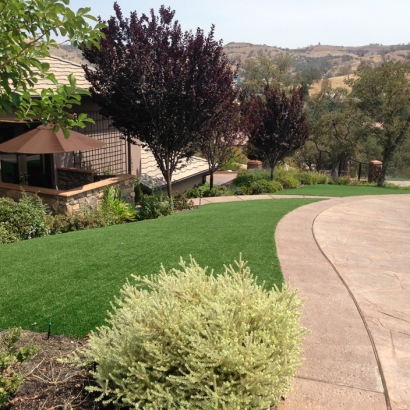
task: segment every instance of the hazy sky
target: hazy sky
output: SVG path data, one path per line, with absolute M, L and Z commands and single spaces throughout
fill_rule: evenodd
M 323 44 L 346 46 L 357 46 L 375 43 L 390 45 L 410 42 L 410 0 L 246 0 L 209 0 L 205 1 L 185 0 L 149 0 L 129 1 L 119 0 L 124 16 L 128 16 L 130 11 L 136 10 L 138 14 L 147 13 L 152 8 L 157 12 L 161 4 L 176 10 L 176 18 L 181 24 L 183 30 L 202 28 L 207 33 L 212 23 L 216 26 L 216 39 L 223 39 L 224 44 L 231 42 L 247 42 L 255 44 L 266 44 L 272 46 L 295 48 L 310 45 Z M 91 7 L 94 16 L 100 15 L 104 21 L 114 14 L 112 6 L 114 2 L 107 0 L 70 0 L 70 7 L 76 10 L 81 7 Z

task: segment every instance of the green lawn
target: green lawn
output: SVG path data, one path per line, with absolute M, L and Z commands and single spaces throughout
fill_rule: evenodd
M 205 206 L 193 211 L 176 214 L 165 218 L 35 239 L 0 247 L 1 262 L 0 271 L 0 329 L 17 326 L 42 332 L 46 331 L 49 320 L 53 323 L 52 333 L 81 337 L 97 326 L 103 324 L 111 301 L 131 274 L 139 275 L 157 273 L 162 262 L 167 269 L 177 266 L 180 256 L 188 259 L 190 254 L 203 266 L 207 265 L 221 273 L 223 264 L 232 263 L 242 251 L 244 261 L 248 260 L 253 273 L 269 287 L 283 282 L 275 249 L 274 235 L 276 224 L 285 214 L 298 207 L 316 201 L 305 199 L 275 200 L 226 203 Z
M 343 197 L 353 196 L 372 195 L 402 194 L 410 194 L 410 190 L 371 186 L 339 185 L 311 185 L 293 189 L 286 190 L 275 192 L 279 195 L 305 195 L 320 196 Z

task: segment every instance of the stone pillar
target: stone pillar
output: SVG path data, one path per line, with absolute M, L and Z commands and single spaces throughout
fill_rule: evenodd
M 247 168 L 248 170 L 253 169 L 262 169 L 262 161 L 256 160 L 251 160 L 247 162 Z
M 374 160 L 370 162 L 369 167 L 368 178 L 368 182 L 377 182 L 380 176 L 382 168 L 382 162 L 377 160 Z

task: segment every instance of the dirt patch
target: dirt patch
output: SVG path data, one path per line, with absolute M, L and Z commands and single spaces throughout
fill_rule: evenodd
M 36 356 L 20 366 L 20 372 L 27 377 L 16 395 L 10 399 L 5 408 L 18 410 L 49 410 L 56 409 L 69 410 L 76 409 L 105 410 L 115 408 L 104 406 L 95 400 L 97 396 L 86 391 L 85 387 L 93 384 L 93 380 L 85 369 L 72 367 L 59 361 L 59 359 L 65 358 L 75 350 L 85 346 L 87 340 L 70 338 L 63 336 L 52 336 L 48 339 L 46 334 L 25 331 L 19 345 L 33 344 L 41 348 Z

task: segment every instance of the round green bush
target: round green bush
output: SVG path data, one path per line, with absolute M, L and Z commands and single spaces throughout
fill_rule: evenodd
M 279 182 L 283 187 L 283 189 L 291 189 L 298 188 L 300 185 L 300 183 L 298 179 L 292 176 L 287 175 L 283 175 L 279 177 L 275 177 L 275 180 Z
M 96 369 L 92 373 L 98 385 L 88 389 L 100 392 L 99 400 L 121 406 L 148 410 L 161 409 L 201 409 L 205 410 L 234 409 L 267 409 L 277 405 L 290 390 L 291 381 L 300 362 L 301 343 L 306 330 L 299 326 L 302 303 L 295 292 L 284 286 L 282 290 L 274 289 L 267 291 L 256 282 L 245 262 L 241 260 L 220 275 L 208 274 L 191 258 L 189 265 L 182 261 L 180 270 L 174 269 L 167 273 L 163 267 L 159 274 L 149 278 L 134 277 L 136 284 L 126 283 L 107 320 L 108 324 L 99 328 L 91 334 L 88 348 L 84 351 L 86 359 L 96 363 Z
M 273 193 L 279 191 L 283 189 L 283 187 L 280 182 L 276 181 L 258 180 L 259 181 L 254 181 L 250 186 L 248 190 L 250 195 L 255 195 L 267 193 Z
M 7 232 L 12 236 L 23 240 L 46 236 L 50 233 L 49 232 L 46 220 L 48 214 L 48 210 L 47 206 L 43 204 L 41 200 L 37 195 L 29 196 L 23 191 L 19 202 L 15 202 L 10 198 L 0 198 L 0 223 Z
M 266 171 L 256 170 L 242 170 L 244 171 L 239 171 L 236 178 L 231 183 L 237 187 L 242 186 L 248 186 L 253 182 L 261 180 L 270 180 L 270 172 Z

